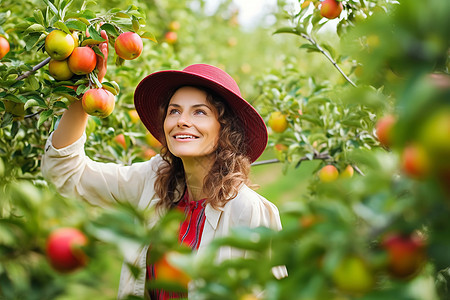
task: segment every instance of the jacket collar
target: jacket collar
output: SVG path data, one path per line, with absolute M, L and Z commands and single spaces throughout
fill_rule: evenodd
M 214 230 L 216 230 L 220 217 L 222 213 L 222 210 L 218 210 L 213 208 L 210 204 L 207 204 L 205 208 L 205 215 L 206 219 L 211 226 L 212 226 Z

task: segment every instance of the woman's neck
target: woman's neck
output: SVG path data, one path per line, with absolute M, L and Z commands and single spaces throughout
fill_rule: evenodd
M 205 198 L 206 196 L 203 189 L 203 185 L 204 179 L 210 170 L 212 163 L 213 163 L 211 159 L 191 158 L 193 159 L 183 159 L 187 188 L 187 192 L 189 193 L 189 199 L 192 201 L 197 201 Z

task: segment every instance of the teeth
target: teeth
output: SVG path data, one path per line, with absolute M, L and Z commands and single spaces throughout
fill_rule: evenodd
M 195 137 L 191 135 L 176 135 L 175 138 L 184 139 L 195 139 Z

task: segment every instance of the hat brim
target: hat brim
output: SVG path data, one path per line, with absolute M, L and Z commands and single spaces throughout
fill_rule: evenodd
M 166 70 L 153 73 L 144 78 L 135 89 L 134 100 L 135 107 L 142 122 L 152 135 L 161 142 L 163 138 L 163 134 L 160 129 L 161 128 L 159 112 L 159 108 L 162 101 L 165 101 L 172 91 L 181 86 L 198 86 L 207 88 L 213 91 L 223 98 L 236 116 L 239 118 L 246 134 L 248 144 L 247 155 L 252 163 L 264 152 L 268 139 L 268 134 L 264 121 L 260 115 L 245 99 L 226 88 L 219 83 L 203 76 L 182 71 L 172 70 Z

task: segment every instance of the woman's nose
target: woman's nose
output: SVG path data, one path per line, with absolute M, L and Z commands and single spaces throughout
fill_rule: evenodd
M 183 114 L 182 113 L 178 119 L 177 124 L 178 127 L 190 127 L 192 125 L 188 115 Z

